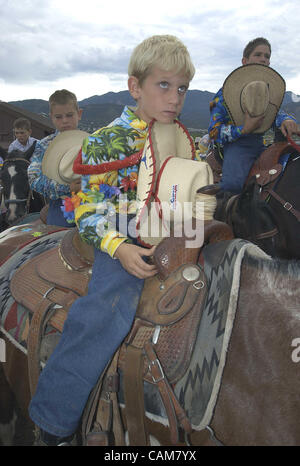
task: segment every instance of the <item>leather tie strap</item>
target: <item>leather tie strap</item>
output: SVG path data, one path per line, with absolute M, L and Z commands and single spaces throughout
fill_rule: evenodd
M 33 396 L 36 390 L 37 385 L 40 372 L 40 349 L 42 337 L 43 333 L 48 321 L 52 315 L 55 311 L 53 308 L 53 303 L 49 300 L 47 298 L 43 298 L 40 303 L 40 304 L 34 313 L 31 322 L 29 330 L 27 342 L 28 358 L 28 366 L 29 380 L 31 395 Z
M 169 422 L 170 434 L 172 443 L 174 444 L 178 443 L 179 438 L 178 433 L 178 422 L 187 433 L 192 433 L 192 428 L 190 422 L 184 410 L 177 399 L 167 379 L 166 378 L 161 365 L 158 359 L 152 344 L 150 340 L 144 345 L 145 352 L 150 362 L 149 367 L 154 383 L 157 385 L 168 417 Z
M 101 418 L 103 424 L 99 425 L 96 421 L 93 431 L 89 432 L 86 437 L 86 446 L 109 446 L 109 432 L 111 431 L 112 417 L 113 413 L 112 412 L 112 404 L 111 400 L 106 400 L 101 398 L 98 405 L 97 417 Z
M 57 310 L 54 306 L 55 304 L 50 298 L 52 292 L 56 292 L 58 296 L 57 303 L 62 306 L 66 311 L 73 304 L 74 300 L 78 298 L 78 295 L 71 291 L 67 293 L 62 292 L 58 294 L 56 288 L 52 286 L 45 294 L 33 314 L 30 325 L 27 342 L 29 379 L 31 395 L 34 395 L 37 385 L 40 372 L 40 348 L 45 329 L 50 319 Z
M 133 446 L 145 446 L 149 445 L 146 429 L 144 399 L 143 376 L 144 359 L 143 358 L 143 350 L 128 344 L 125 358 L 124 381 L 124 394 L 126 410 L 127 429 L 129 436 L 129 444 Z
M 292 204 L 291 204 L 280 197 L 276 192 L 271 189 L 266 188 L 266 191 L 280 203 L 286 210 L 290 212 L 295 216 L 298 221 L 300 221 L 300 212 L 294 208 L 293 208 Z

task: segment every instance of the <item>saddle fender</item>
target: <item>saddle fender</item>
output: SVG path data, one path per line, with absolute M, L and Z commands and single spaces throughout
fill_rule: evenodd
M 185 238 L 165 238 L 156 248 L 153 259 L 159 272 L 156 276 L 145 280 L 144 286 L 133 327 L 126 340 L 115 354 L 113 361 L 91 396 L 85 412 L 82 434 L 88 446 L 96 439 L 103 442 L 103 435 L 108 443 L 111 432 L 107 426 L 114 432 L 115 438 L 120 438 L 120 414 L 118 405 L 115 400 L 118 375 L 117 368 L 123 373 L 124 381 L 123 385 L 126 415 L 126 425 L 129 436 L 130 445 L 148 445 L 149 441 L 145 418 L 143 387 L 143 381 L 156 385 L 160 394 L 169 421 L 171 442 L 175 445 L 178 441 L 180 427 L 187 433 L 191 433 L 191 426 L 186 414 L 176 397 L 172 387 L 182 376 L 188 368 L 207 292 L 206 279 L 203 269 L 197 262 L 201 248 L 184 248 Z M 213 242 L 232 239 L 233 235 L 229 225 L 213 220 L 205 222 L 204 242 Z M 91 430 L 97 404 L 94 399 L 99 399 L 95 422 Z M 111 400 L 111 410 L 107 409 L 107 399 Z M 106 387 L 114 385 L 113 390 Z

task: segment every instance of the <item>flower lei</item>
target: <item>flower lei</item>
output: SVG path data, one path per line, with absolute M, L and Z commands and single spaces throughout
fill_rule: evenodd
M 75 219 L 75 209 L 79 207 L 83 203 L 95 203 L 101 202 L 105 199 L 110 199 L 121 194 L 121 188 L 126 192 L 130 189 L 131 190 L 135 189 L 137 185 L 137 178 L 133 172 L 131 175 L 124 178 L 121 183 L 121 187 L 114 186 L 104 183 L 97 184 L 93 184 L 88 194 L 81 191 L 75 193 L 73 192 L 71 197 L 67 197 L 63 199 L 63 204 L 61 207 L 61 209 L 65 218 L 68 223 L 74 223 Z

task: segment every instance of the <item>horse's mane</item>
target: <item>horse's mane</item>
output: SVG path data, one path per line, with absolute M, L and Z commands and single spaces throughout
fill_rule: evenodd
M 300 260 L 288 260 L 276 258 L 264 257 L 254 255 L 247 252 L 245 255 L 245 259 L 246 263 L 258 269 L 259 270 L 272 272 L 272 273 L 292 276 L 294 278 L 300 278 Z
M 288 284 L 293 280 L 300 280 L 300 260 L 289 260 L 274 258 L 266 257 L 266 258 L 253 255 L 249 253 L 246 253 L 244 259 L 244 264 L 256 269 L 257 277 L 263 280 L 270 276 L 270 287 L 274 290 L 279 287 L 282 289 L 284 287 L 288 289 Z

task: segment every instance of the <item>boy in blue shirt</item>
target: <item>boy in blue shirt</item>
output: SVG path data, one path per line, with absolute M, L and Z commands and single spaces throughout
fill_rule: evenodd
M 62 197 L 70 196 L 71 192 L 76 192 L 78 188 L 78 182 L 73 181 L 70 185 L 66 184 L 61 184 L 54 180 L 47 177 L 42 170 L 42 163 L 44 155 L 49 145 L 58 134 L 65 131 L 76 130 L 82 114 L 82 109 L 79 109 L 77 99 L 75 94 L 65 89 L 56 91 L 49 97 L 50 117 L 56 129 L 55 133 L 48 136 L 37 142 L 28 171 L 28 178 L 31 189 L 43 195 L 44 197 L 49 199 L 49 207 L 47 217 L 47 224 L 73 228 L 76 224 L 71 224 L 66 221 L 61 210 L 62 201 Z
M 21 117 L 15 120 L 13 125 L 14 135 L 16 139 L 9 145 L 8 150 L 8 154 L 14 150 L 19 150 L 23 152 L 27 151 L 37 139 L 32 137 L 31 134 L 32 130 L 31 129 L 31 125 L 30 121 L 26 118 Z
M 224 102 L 222 89 L 220 89 L 210 104 L 211 117 L 210 118 L 209 131 L 210 139 L 219 144 L 223 147 L 224 157 L 222 171 L 222 178 L 220 184 L 223 191 L 227 191 L 236 194 L 241 192 L 251 167 L 254 162 L 259 156 L 265 148 L 263 141 L 263 134 L 253 132 L 259 128 L 263 121 L 263 117 L 252 117 L 246 112 L 243 126 L 236 126 L 231 119 Z M 270 65 L 271 50 L 271 46 L 267 39 L 259 37 L 248 43 L 243 52 L 242 65 L 253 64 Z M 295 119 L 291 116 L 279 111 L 277 115 L 273 126 L 280 129 L 284 136 L 290 136 L 294 133 L 300 133 Z

